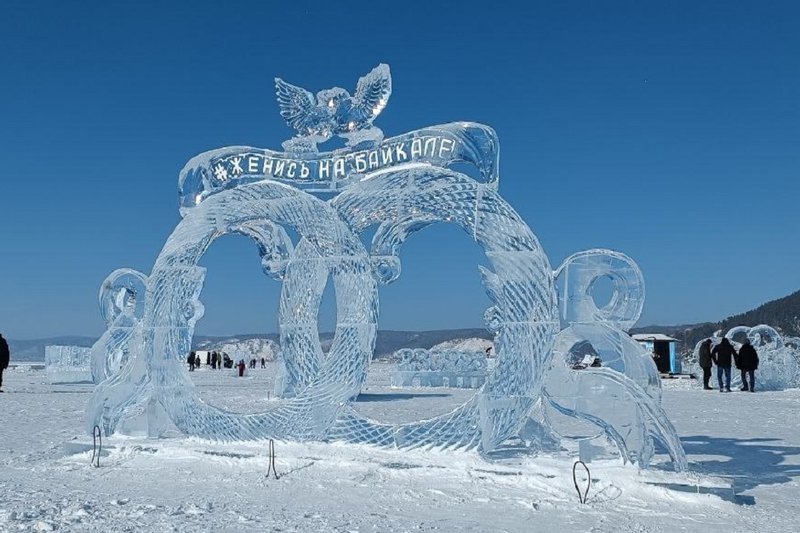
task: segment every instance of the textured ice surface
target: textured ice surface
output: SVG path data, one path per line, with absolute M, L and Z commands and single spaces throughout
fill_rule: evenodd
M 45 367 L 48 379 L 51 384 L 78 383 L 91 383 L 92 378 L 90 352 L 90 348 L 74 346 L 61 346 L 51 345 L 45 347 Z
M 639 319 L 644 301 L 644 281 L 640 270 L 633 260 L 619 252 L 597 249 L 578 253 L 568 257 L 555 273 L 558 282 L 560 311 L 563 328 L 556 337 L 553 362 L 545 381 L 545 427 L 564 437 L 577 437 L 558 427 L 556 413 L 585 420 L 598 428 L 595 433 L 578 437 L 589 439 L 603 434 L 615 444 L 623 458 L 647 466 L 654 452 L 654 440 L 662 444 L 672 456 L 676 469 L 686 468 L 685 455 L 678 435 L 661 407 L 661 382 L 652 356 L 629 336 L 627 330 Z M 599 308 L 593 296 L 594 285 L 602 278 L 610 278 L 614 290 L 609 302 Z M 598 367 L 582 364 L 587 355 L 596 357 Z
M 476 372 L 485 372 L 487 368 L 487 359 L 484 352 L 471 352 L 454 350 L 444 351 L 439 351 L 420 349 L 400 349 L 395 355 L 399 358 L 398 369 L 404 371 L 436 371 L 457 372 L 461 371 Z
M 112 274 L 100 290 L 108 331 L 93 348 L 93 370 L 99 382 L 89 406 L 88 427 L 99 424 L 108 434 L 131 424 L 157 435 L 168 420 L 187 435 L 224 440 L 269 438 L 335 440 L 393 446 L 479 447 L 488 452 L 519 432 L 543 398 L 554 409 L 590 420 L 618 444 L 624 456 L 647 466 L 654 437 L 666 445 L 679 468 L 685 465 L 677 436 L 660 408 L 660 384 L 652 362 L 625 332 L 639 317 L 644 294 L 640 270 L 625 256 L 602 250 L 575 254 L 555 274 L 533 231 L 498 193 L 499 144 L 493 129 L 467 121 L 430 127 L 387 139 L 371 124 L 387 103 L 392 86 L 388 67 L 381 65 L 359 81 L 354 96 L 338 88 L 312 93 L 278 80 L 277 89 L 281 114 L 298 133 L 281 152 L 243 146 L 218 149 L 194 157 L 179 174 L 179 190 L 182 219 L 164 245 L 149 276 L 125 269 Z M 378 286 L 400 278 L 403 244 L 417 232 L 435 223 L 455 225 L 484 250 L 489 267 L 477 268 L 492 305 L 484 313 L 486 325 L 494 335 L 492 369 L 480 368 L 484 380 L 475 395 L 449 413 L 409 423 L 379 423 L 357 412 L 350 402 L 361 391 L 373 353 L 378 322 Z M 196 323 L 204 315 L 200 296 L 206 271 L 197 264 L 214 239 L 229 233 L 245 234 L 257 242 L 265 273 L 283 282 L 279 308 L 281 373 L 276 387 L 281 396 L 258 414 L 241 415 L 203 403 L 184 366 Z M 319 342 L 317 314 L 327 283 L 335 288 L 337 320 L 333 343 L 326 352 Z M 602 367 L 575 371 L 569 365 L 572 347 L 587 341 L 603 360 Z M 596 278 L 611 277 L 616 290 L 610 304 L 598 309 L 588 295 Z M 345 149 L 318 153 L 316 144 L 334 134 L 348 140 Z M 473 363 L 446 359 L 441 368 L 462 371 Z M 474 166 L 476 178 L 448 168 L 455 164 Z M 564 282 L 559 316 L 555 280 Z M 361 241 L 362 233 L 375 230 L 369 250 Z
M 485 383 L 488 367 L 486 354 L 483 350 L 479 352 L 458 350 L 451 350 L 401 349 L 394 354 L 399 359 L 396 370 L 392 374 L 392 385 L 398 387 L 436 387 L 479 388 Z
M 102 317 L 106 323 L 107 330 L 91 349 L 91 370 L 94 383 L 98 383 L 113 376 L 127 363 L 130 354 L 132 338 L 139 320 L 143 314 L 146 279 L 143 273 L 130 269 L 118 269 L 110 274 L 102 284 L 99 295 L 99 304 Z
M 383 133 L 371 124 L 386 106 L 392 90 L 389 67 L 382 63 L 365 76 L 359 79 L 353 97 L 346 90 L 338 87 L 322 90 L 315 95 L 305 89 L 290 84 L 276 77 L 276 89 L 281 113 L 288 125 L 296 130 L 298 136 L 282 144 L 287 151 L 301 153 L 317 151 L 316 144 L 327 140 L 335 135 L 345 138 L 348 146 L 356 146 L 365 141 L 378 142 L 383 139 Z
M 759 325 L 754 327 L 740 326 L 732 328 L 724 334 L 733 344 L 734 348 L 738 351 L 744 338 L 748 338 L 758 354 L 759 360 L 759 366 L 755 373 L 756 390 L 780 390 L 800 387 L 800 339 L 793 337 L 784 337 L 773 328 L 767 325 Z M 698 363 L 699 349 L 703 339 L 696 344 L 693 354 L 691 363 L 692 371 L 695 375 L 702 376 L 702 371 Z M 733 366 L 732 373 L 732 387 L 741 387 L 741 373 Z M 712 341 L 712 347 L 717 345 L 723 337 L 710 337 Z M 716 367 L 712 367 L 712 385 L 716 384 Z

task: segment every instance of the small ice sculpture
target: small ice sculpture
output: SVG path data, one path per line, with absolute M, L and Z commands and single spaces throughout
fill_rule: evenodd
M 315 96 L 307 90 L 287 83 L 279 78 L 275 80 L 281 113 L 288 125 L 297 131 L 297 136 L 282 144 L 286 150 L 302 153 L 307 152 L 317 152 L 317 143 L 323 142 L 336 135 L 346 139 L 348 147 L 358 146 L 363 140 L 378 144 L 383 138 L 383 132 L 371 124 L 386 106 L 391 93 L 391 78 L 388 65 L 381 64 L 359 80 L 353 97 L 344 89 L 336 87 L 320 91 Z
M 336 440 L 388 446 L 478 447 L 488 452 L 519 432 L 543 397 L 553 406 L 596 421 L 628 454 L 646 465 L 651 435 L 665 442 L 678 468 L 684 465 L 679 443 L 658 404 L 660 385 L 640 351 L 626 342 L 625 330 L 638 318 L 643 292 L 639 271 L 622 255 L 574 256 L 555 275 L 532 229 L 498 193 L 499 144 L 494 129 L 465 121 L 436 125 L 386 139 L 373 124 L 391 97 L 390 68 L 381 64 L 358 82 L 354 96 L 339 88 L 312 93 L 277 79 L 276 86 L 281 114 L 298 135 L 284 144 L 285 152 L 245 146 L 221 148 L 192 157 L 178 176 L 181 221 L 167 240 L 149 276 L 132 271 L 116 271 L 100 291 L 109 330 L 93 348 L 98 383 L 88 409 L 87 429 L 99 424 L 108 435 L 132 420 L 144 421 L 148 435 L 159 434 L 167 419 L 185 434 L 214 439 L 234 440 L 266 438 Z M 479 266 L 480 278 L 492 303 L 483 316 L 493 335 L 494 363 L 474 396 L 448 414 L 404 424 L 383 424 L 362 416 L 350 404 L 363 385 L 374 350 L 378 321 L 378 285 L 394 282 L 401 274 L 401 248 L 412 235 L 435 223 L 454 224 L 483 249 L 490 267 Z M 195 324 L 204 313 L 200 297 L 206 270 L 197 265 L 213 240 L 230 233 L 245 234 L 257 242 L 266 274 L 283 281 L 279 310 L 281 375 L 278 381 L 279 398 L 262 413 L 247 415 L 227 412 L 202 402 L 183 364 L 190 347 Z M 334 283 L 338 319 L 333 342 L 326 352 L 319 342 L 317 315 L 327 283 Z M 571 374 L 563 364 L 574 339 L 589 340 L 604 360 L 604 367 Z M 580 298 L 598 273 L 614 277 L 620 295 L 607 307 L 599 310 Z M 562 308 L 566 328 L 559 336 L 560 351 L 552 351 L 559 324 L 554 278 L 560 274 L 574 283 Z M 346 148 L 320 153 L 316 144 L 337 134 L 347 140 Z M 466 164 L 475 168 L 476 178 L 449 168 Z M 362 242 L 362 234 L 375 227 L 369 251 Z M 457 359 L 451 366 L 460 370 L 472 364 Z
M 730 329 L 724 336 L 730 340 L 738 352 L 745 337 L 749 339 L 759 356 L 759 366 L 755 373 L 756 390 L 781 390 L 800 387 L 800 340 L 793 337 L 784 337 L 773 328 L 767 325 L 759 325 L 754 327 L 738 326 Z M 705 338 L 696 344 L 691 361 L 692 371 L 695 375 L 702 376 L 702 371 L 698 363 L 699 349 Z M 733 364 L 731 386 L 739 388 L 742 384 L 741 375 Z M 721 342 L 722 337 L 710 337 L 712 344 L 712 348 Z M 715 373 L 712 369 L 712 383 L 715 383 Z
M 552 430 L 565 437 L 571 436 L 552 421 L 556 413 L 584 419 L 598 428 L 594 434 L 582 435 L 584 439 L 604 435 L 615 444 L 624 460 L 634 461 L 644 468 L 648 465 L 654 452 L 653 440 L 659 441 L 669 453 L 676 469 L 686 469 L 685 454 L 675 430 L 660 405 L 661 385 L 657 369 L 649 353 L 630 337 L 627 332 L 639 318 L 644 300 L 644 281 L 640 270 L 633 260 L 621 253 L 598 249 L 578 253 L 566 259 L 555 274 L 560 283 L 559 298 L 563 329 L 556 337 L 553 363 L 545 380 L 545 424 Z M 610 278 L 614 289 L 611 299 L 604 307 L 598 307 L 593 297 L 593 285 L 603 278 Z
M 471 388 L 476 389 L 484 385 L 488 366 L 485 352 L 473 352 L 457 350 L 449 350 L 443 351 L 420 349 L 401 349 L 394 354 L 399 359 L 396 370 L 392 372 L 391 379 L 392 386 L 399 387 L 438 387 Z
M 144 275 L 132 269 L 118 269 L 110 274 L 101 286 L 99 297 L 101 313 L 108 329 L 94 345 L 91 350 L 91 369 L 93 382 L 98 383 L 116 374 L 125 364 L 130 352 L 130 344 L 139 319 L 143 314 L 146 279 Z
M 46 373 L 49 383 L 57 384 L 92 383 L 90 352 L 89 347 L 49 345 L 45 347 L 45 365 Z

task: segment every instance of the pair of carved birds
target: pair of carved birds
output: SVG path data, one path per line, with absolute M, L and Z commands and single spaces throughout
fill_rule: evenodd
M 380 64 L 365 76 L 359 79 L 353 97 L 344 89 L 336 87 L 319 91 L 316 96 L 305 89 L 289 84 L 279 78 L 275 79 L 277 96 L 281 114 L 289 126 L 296 129 L 298 136 L 282 144 L 287 150 L 300 151 L 316 151 L 316 144 L 327 140 L 335 135 L 345 138 L 349 147 L 366 140 L 373 140 L 379 142 L 384 136 L 378 128 L 373 127 L 372 123 L 385 107 L 391 93 L 391 77 L 388 65 Z

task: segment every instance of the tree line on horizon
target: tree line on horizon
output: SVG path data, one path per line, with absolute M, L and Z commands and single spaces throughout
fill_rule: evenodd
M 631 333 L 644 332 L 662 333 L 672 336 L 680 341 L 679 351 L 685 353 L 693 351 L 695 346 L 698 342 L 720 330 L 726 331 L 737 326 L 753 326 L 764 324 L 771 326 L 784 335 L 793 336 L 800 336 L 800 289 L 790 295 L 768 302 L 754 309 L 728 317 L 718 322 L 709 322 L 687 326 L 657 327 L 634 328 Z

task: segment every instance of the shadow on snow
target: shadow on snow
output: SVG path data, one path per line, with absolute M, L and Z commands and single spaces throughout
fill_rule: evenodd
M 771 485 L 787 483 L 800 478 L 800 464 L 787 464 L 792 456 L 800 456 L 800 446 L 788 446 L 775 444 L 781 440 L 772 438 L 758 438 L 742 439 L 713 437 L 705 435 L 681 437 L 684 447 L 691 460 L 690 468 L 699 473 L 729 478 L 733 483 L 735 493 L 743 492 L 762 485 Z M 737 495 L 737 500 L 743 497 Z

